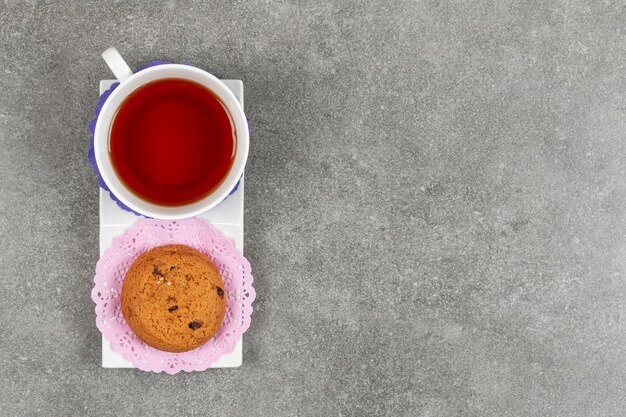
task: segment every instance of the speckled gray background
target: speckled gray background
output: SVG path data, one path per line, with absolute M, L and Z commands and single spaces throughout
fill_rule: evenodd
M 0 17 L 0 414 L 72 416 L 248 415 L 257 416 L 617 416 L 626 414 L 626 2 L 567 1 L 388 1 L 278 2 L 274 1 L 144 2 L 3 2 Z M 134 67 L 153 59 L 191 62 L 222 77 L 243 79 L 251 131 L 251 151 L 246 179 L 245 251 L 253 265 L 258 295 L 251 328 L 245 339 L 243 368 L 172 376 L 100 368 L 100 338 L 89 293 L 98 251 L 98 185 L 87 161 L 88 129 L 100 79 L 111 77 L 99 53 L 113 44 Z

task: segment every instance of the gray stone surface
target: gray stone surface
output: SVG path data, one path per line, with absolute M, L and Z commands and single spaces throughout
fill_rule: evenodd
M 626 6 L 624 2 L 542 1 L 335 1 L 328 3 L 256 1 L 140 1 L 136 2 L 6 1 L 0 6 L 0 206 L 0 415 L 145 416 L 175 415 L 332 416 L 614 416 L 626 414 Z M 222 77 L 244 79 L 252 150 L 246 176 L 246 253 L 254 268 L 258 297 L 241 368 L 172 376 L 100 368 L 100 339 L 89 294 L 98 253 L 98 186 L 87 160 L 88 129 L 100 79 L 111 76 L 98 54 L 113 44 L 134 67 L 153 59 L 191 62 Z

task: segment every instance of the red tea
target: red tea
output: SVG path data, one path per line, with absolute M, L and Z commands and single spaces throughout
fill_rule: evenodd
M 197 83 L 182 79 L 163 79 L 146 84 L 129 95 L 121 105 L 112 124 L 109 147 L 112 164 L 119 177 L 126 187 L 142 199 L 161 205 L 172 206 L 188 204 L 207 196 L 220 185 L 227 175 L 232 165 L 236 147 L 236 132 L 229 113 L 222 102 L 207 88 Z

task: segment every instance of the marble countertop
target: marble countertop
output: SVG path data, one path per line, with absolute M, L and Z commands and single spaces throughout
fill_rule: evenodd
M 0 5 L 0 234 L 4 246 L 0 258 L 0 409 L 3 415 L 163 416 L 167 415 L 342 416 L 613 416 L 626 410 L 626 9 L 623 2 L 525 2 L 371 1 L 296 2 L 255 0 L 206 2 L 190 1 L 87 2 L 7 1 Z M 251 329 L 245 335 L 243 367 L 172 376 L 100 367 L 100 339 L 90 294 L 98 249 L 98 186 L 86 157 L 89 135 L 87 127 L 98 96 L 98 80 L 111 77 L 99 53 L 114 44 L 133 68 L 154 59 L 189 62 L 224 78 L 244 80 L 252 147 L 246 172 L 245 253 L 253 265 L 257 295 Z

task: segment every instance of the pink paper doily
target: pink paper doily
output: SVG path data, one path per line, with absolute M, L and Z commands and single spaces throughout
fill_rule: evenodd
M 108 248 L 98 262 L 94 279 L 95 285 L 91 293 L 92 299 L 96 304 L 96 324 L 106 339 L 112 342 L 113 349 L 122 354 L 141 370 L 174 374 L 180 371 L 203 371 L 210 367 L 220 356 L 232 352 L 236 343 L 249 326 L 253 309 L 251 305 L 256 295 L 252 285 L 253 279 L 249 262 L 235 247 L 231 241 L 224 237 L 208 223 L 199 219 L 193 218 L 176 221 L 168 221 L 148 219 L 141 219 L 123 235 L 113 239 L 112 246 Z M 120 298 L 123 281 L 126 273 L 136 258 L 142 253 L 152 248 L 168 244 L 183 244 L 197 249 L 210 257 L 221 274 L 226 291 L 227 303 L 225 318 L 216 336 L 200 347 L 191 351 L 179 353 L 164 352 L 149 346 L 137 338 L 125 321 L 121 311 Z

